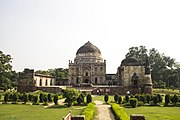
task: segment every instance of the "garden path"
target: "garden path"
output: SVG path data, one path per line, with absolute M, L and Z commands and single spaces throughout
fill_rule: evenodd
M 114 116 L 111 111 L 110 107 L 112 106 L 108 105 L 104 105 L 102 101 L 93 101 L 97 104 L 96 105 L 98 112 L 96 117 L 95 118 L 95 119 L 100 120 L 115 120 Z

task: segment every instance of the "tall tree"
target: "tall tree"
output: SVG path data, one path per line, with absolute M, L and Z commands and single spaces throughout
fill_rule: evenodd
M 12 68 L 11 64 L 12 60 L 11 56 L 9 55 L 4 54 L 1 50 L 0 53 L 0 89 L 2 90 L 6 90 L 10 88 L 11 88 L 11 81 L 9 77 L 10 77 L 10 75 Z
M 153 48 L 148 51 L 145 46 L 140 46 L 138 47 L 133 47 L 129 48 L 129 52 L 126 54 L 126 58 L 129 57 L 134 57 L 138 60 L 140 64 L 144 64 L 147 56 L 148 58 L 149 56 L 149 62 L 151 66 L 151 71 L 153 82 L 158 84 L 156 85 L 158 85 L 163 82 L 165 82 L 168 87 L 169 87 L 172 81 L 174 82 L 177 78 L 177 74 L 175 74 L 173 68 L 175 64 L 175 59 L 172 58 L 168 56 L 165 56 L 165 54 L 160 54 L 157 49 Z

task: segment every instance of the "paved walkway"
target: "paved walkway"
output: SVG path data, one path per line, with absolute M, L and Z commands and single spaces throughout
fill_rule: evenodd
M 112 106 L 108 105 L 103 105 L 103 102 L 101 101 L 93 101 L 97 104 L 96 105 L 98 112 L 96 117 L 95 118 L 95 119 L 100 120 L 115 120 L 114 116 L 111 111 L 110 107 Z

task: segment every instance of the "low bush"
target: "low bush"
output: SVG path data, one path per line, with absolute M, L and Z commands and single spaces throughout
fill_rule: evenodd
M 109 99 L 109 97 L 107 93 L 106 93 L 104 97 L 104 101 L 107 103 Z
M 58 106 L 58 95 L 56 95 L 58 94 L 54 95 L 54 99 L 53 100 L 56 106 L 57 104 Z
M 118 100 L 118 95 L 116 93 L 114 96 L 114 100 L 117 104 Z
M 89 103 L 82 114 L 83 115 L 85 115 L 86 120 L 91 120 L 93 117 L 95 110 L 95 104 L 93 103 Z
M 131 98 L 130 101 L 131 106 L 134 108 L 136 108 L 138 104 L 138 100 L 135 98 Z
M 110 103 L 114 116 L 115 114 L 116 120 L 129 120 L 130 119 L 126 113 L 123 109 L 123 108 L 118 105 L 119 104 L 114 103 Z
M 92 97 L 89 93 L 86 98 L 87 103 L 93 102 L 92 101 Z

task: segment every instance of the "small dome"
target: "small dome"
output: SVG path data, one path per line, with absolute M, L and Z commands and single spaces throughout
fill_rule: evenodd
M 138 65 L 138 60 L 135 58 L 130 57 L 125 59 L 121 62 L 121 65 L 125 66 Z
M 101 54 L 100 50 L 94 45 L 93 44 L 92 45 L 89 41 L 86 43 L 78 49 L 76 55 L 81 54 L 92 53 L 97 54 Z

